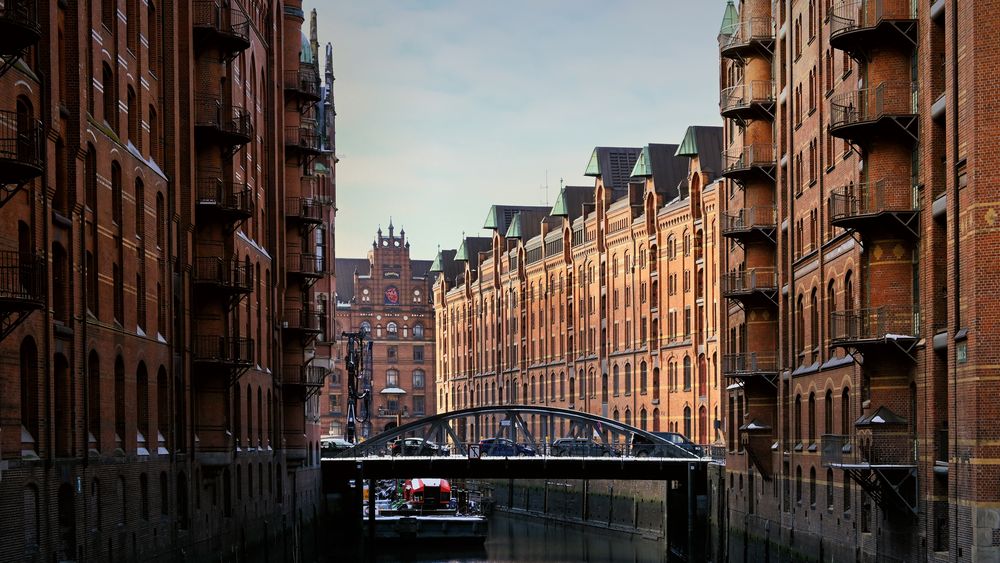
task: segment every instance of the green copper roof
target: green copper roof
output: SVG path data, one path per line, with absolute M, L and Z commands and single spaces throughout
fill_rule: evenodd
M 598 151 L 595 147 L 590 160 L 588 164 L 584 176 L 598 176 L 601 174 L 599 161 L 598 156 Z
M 509 227 L 505 235 L 506 238 L 522 238 L 521 221 L 521 213 L 519 212 L 514 215 L 512 219 Z
M 495 204 L 490 209 L 483 228 L 488 229 L 497 229 L 501 223 L 499 219 L 498 212 L 498 208 Z
M 698 156 L 698 149 L 695 131 L 694 127 L 688 127 L 686 131 L 685 135 L 674 156 L 682 156 L 691 157 Z
M 462 243 L 459 248 L 455 257 L 455 261 L 467 261 L 469 260 L 468 256 L 468 252 L 466 246 L 466 240 L 463 239 Z
M 630 176 L 637 177 L 647 177 L 652 176 L 652 168 L 650 162 L 649 147 L 647 146 L 643 147 L 639 156 L 637 159 Z
M 443 266 L 443 262 L 442 253 L 439 251 L 436 256 L 431 265 L 429 269 L 429 273 L 440 273 L 444 271 Z
M 550 213 L 551 216 L 562 216 L 564 217 L 569 215 L 566 199 L 566 189 L 564 186 L 560 191 Z
M 728 0 L 720 30 L 720 35 L 732 35 L 735 27 L 739 24 L 739 14 L 732 1 L 733 0 Z

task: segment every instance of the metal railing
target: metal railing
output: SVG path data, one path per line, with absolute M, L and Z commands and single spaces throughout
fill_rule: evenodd
M 748 293 L 754 291 L 772 291 L 777 289 L 777 272 L 772 268 L 753 268 L 751 269 L 727 273 L 722 276 L 721 283 L 721 290 L 723 294 L 731 294 Z
M 830 202 L 830 216 L 833 221 L 867 215 L 871 215 L 887 211 L 914 211 L 913 198 L 913 189 L 908 180 L 897 178 L 886 178 L 878 181 L 847 185 L 835 188 L 831 191 Z
M 720 50 L 725 50 L 731 48 L 747 45 L 755 41 L 760 42 L 773 41 L 775 37 L 775 23 L 773 18 L 767 17 L 753 17 L 731 24 L 722 29 L 718 39 Z
M 43 127 L 41 121 L 33 119 L 26 119 L 12 111 L 0 111 L 0 160 L 9 160 L 33 166 L 41 169 L 44 165 L 44 142 Z
M 763 373 L 776 373 L 779 368 L 778 356 L 777 352 L 752 352 L 748 353 L 723 354 L 722 373 L 728 377 L 733 377 L 746 376 Z
M 320 275 L 324 274 L 324 266 L 322 257 L 315 254 L 309 254 L 289 253 L 287 257 L 288 271 L 304 275 Z
M 226 210 L 250 215 L 254 214 L 254 204 L 249 187 L 244 183 L 223 181 L 221 177 L 221 170 L 216 173 L 202 171 L 199 175 L 197 181 L 197 203 L 201 205 L 211 205 Z
M 774 166 L 776 163 L 776 145 L 772 143 L 756 143 L 737 149 L 733 149 L 727 150 L 722 152 L 723 162 L 723 173 L 748 169 L 755 166 L 763 167 L 766 166 Z
M 0 300 L 11 301 L 34 302 L 40 304 L 44 301 L 46 294 L 46 262 L 44 258 L 31 253 L 24 253 L 16 251 L 0 251 Z
M 301 385 L 313 387 L 321 386 L 325 378 L 330 371 L 325 368 L 320 366 L 293 364 L 284 364 L 282 367 L 282 383 L 290 385 Z
M 709 448 L 711 459 L 713 463 L 724 465 L 726 464 L 727 448 L 725 445 L 718 445 L 712 444 Z
M 225 6 L 219 0 L 194 0 L 192 8 L 193 26 L 197 29 L 208 29 L 220 34 L 228 35 L 249 43 L 250 37 L 250 21 L 237 2 L 227 2 Z
M 854 436 L 827 434 L 822 435 L 821 460 L 823 466 L 838 465 L 853 465 L 910 466 L 916 464 L 916 438 L 905 428 L 898 425 L 892 425 L 888 428 L 882 429 L 860 430 Z
M 254 342 L 251 338 L 245 337 L 210 336 L 194 336 L 192 356 L 196 362 L 252 365 L 254 354 Z
M 285 145 L 307 150 L 316 151 L 320 151 L 320 135 L 315 131 L 313 126 L 303 125 L 298 126 L 285 126 Z
M 196 283 L 206 283 L 246 291 L 253 290 L 253 269 L 247 264 L 236 259 L 228 260 L 221 257 L 199 257 L 194 260 L 193 279 Z
M 873 121 L 885 116 L 903 116 L 916 114 L 917 83 L 902 81 L 887 81 L 872 87 L 845 92 L 832 97 L 830 102 L 831 112 L 831 128 Z
M 775 80 L 753 80 L 747 83 L 742 83 L 723 89 L 720 94 L 720 108 L 723 112 L 739 108 L 745 108 L 753 104 L 770 104 L 775 102 Z
M 831 339 L 834 344 L 870 340 L 897 339 L 912 339 L 917 337 L 919 333 L 919 309 L 912 306 L 883 305 L 879 307 L 833 312 L 831 320 Z
M 230 104 L 228 105 L 210 95 L 199 94 L 195 100 L 195 125 L 201 127 L 208 127 L 213 128 L 224 133 L 245 138 L 247 141 L 253 137 L 253 127 L 250 112 L 243 108 Z
M 285 89 L 297 91 L 313 97 L 318 97 L 320 92 L 320 82 L 318 73 L 315 65 L 307 63 L 300 63 L 300 68 L 297 70 L 286 70 L 284 73 L 284 85 Z
M 312 308 L 303 308 L 301 309 L 290 309 L 286 310 L 283 323 L 283 327 L 289 329 L 320 332 L 321 328 L 322 311 Z
M 41 27 L 38 17 L 37 0 L 4 0 L 0 5 L 0 21 L 5 22 L 9 25 L 16 25 L 28 29 L 37 34 L 41 34 Z
M 307 221 L 321 222 L 323 218 L 323 206 L 319 203 L 311 198 L 295 197 L 286 197 L 285 215 L 288 217 L 295 217 Z
M 830 10 L 830 30 L 831 38 L 835 38 L 843 33 L 857 30 L 874 28 L 881 22 L 885 20 L 908 20 L 915 19 L 915 15 L 912 0 L 846 0 L 834 5 Z
M 755 228 L 764 229 L 774 229 L 777 225 L 777 211 L 776 206 L 755 206 L 748 208 L 739 209 L 736 214 L 723 213 L 722 234 L 742 232 Z

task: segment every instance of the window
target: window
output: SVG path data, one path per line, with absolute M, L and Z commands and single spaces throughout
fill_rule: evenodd
M 808 402 L 809 400 L 809 411 L 808 415 L 809 417 L 808 438 L 810 443 L 815 444 L 816 442 L 816 397 L 814 392 L 810 392 Z
M 386 348 L 387 352 L 387 361 L 390 363 L 397 363 L 397 346 L 389 346 Z
M 137 147 L 141 147 L 139 132 L 141 119 L 138 110 L 135 91 L 130 85 L 127 89 L 127 98 L 128 142 Z
M 398 370 L 393 369 L 389 369 L 386 373 L 386 387 L 399 387 L 399 374 Z
M 690 406 L 685 406 L 683 413 L 683 432 L 684 436 L 689 437 L 692 435 L 692 415 Z
M 413 328 L 413 338 L 419 340 L 424 338 L 424 327 L 420 324 L 416 324 Z
M 423 346 L 413 346 L 413 361 L 415 362 L 422 363 L 424 360 L 424 350 Z
M 645 361 L 642 361 L 640 365 L 640 393 L 645 395 L 648 391 L 647 365 Z
M 425 389 L 425 374 L 423 370 L 414 370 L 412 376 L 412 389 Z
M 63 246 L 58 243 L 53 244 L 52 264 L 53 270 L 52 274 L 53 296 L 53 315 L 55 320 L 64 323 L 68 323 L 71 309 L 69 301 L 70 297 L 70 290 L 69 267 L 67 254 Z
M 31 437 L 33 442 L 39 438 L 38 432 L 39 428 L 38 367 L 38 358 L 37 347 L 33 338 L 29 336 L 22 341 L 20 352 L 20 404 L 21 426 Z
M 834 506 L 834 497 L 833 474 L 833 470 L 828 467 L 826 474 L 826 499 L 827 509 L 832 511 Z
M 810 505 L 815 509 L 816 501 L 817 486 L 816 477 L 816 471 L 814 466 L 810 470 Z
M 88 448 L 99 451 L 100 446 L 101 428 L 101 382 L 99 357 L 95 349 L 91 351 L 88 357 L 87 374 L 87 397 L 88 419 Z
M 632 392 L 632 371 L 630 363 L 626 363 L 624 367 L 625 387 L 625 394 L 629 396 Z
M 389 338 L 398 338 L 398 325 L 394 322 L 389 322 L 386 328 L 387 334 Z
M 413 414 L 416 416 L 423 416 L 426 412 L 425 397 L 420 395 L 412 397 L 413 403 Z
M 102 84 L 103 116 L 104 120 L 112 129 L 117 135 L 117 117 L 118 113 L 117 108 L 117 88 L 115 82 L 115 78 L 111 67 L 108 63 L 104 63 L 102 71 Z
M 684 391 L 690 391 L 692 384 L 692 368 L 691 361 L 690 357 L 686 356 L 685 355 L 683 363 L 683 387 Z

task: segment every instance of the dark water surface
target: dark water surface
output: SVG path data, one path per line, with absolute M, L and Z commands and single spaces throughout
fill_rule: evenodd
M 377 546 L 374 560 L 380 563 L 398 562 L 429 563 L 515 562 L 520 563 L 551 562 L 655 562 L 666 561 L 665 545 L 662 541 L 650 540 L 628 534 L 587 527 L 555 523 L 529 516 L 499 512 L 495 512 L 490 519 L 488 539 L 484 545 L 470 548 L 443 546 L 434 547 L 409 545 L 403 546 Z

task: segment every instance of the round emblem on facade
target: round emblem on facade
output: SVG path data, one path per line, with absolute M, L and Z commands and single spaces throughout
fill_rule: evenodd
M 388 286 L 384 292 L 384 303 L 387 305 L 399 305 L 399 298 L 400 298 L 398 289 L 394 286 Z

